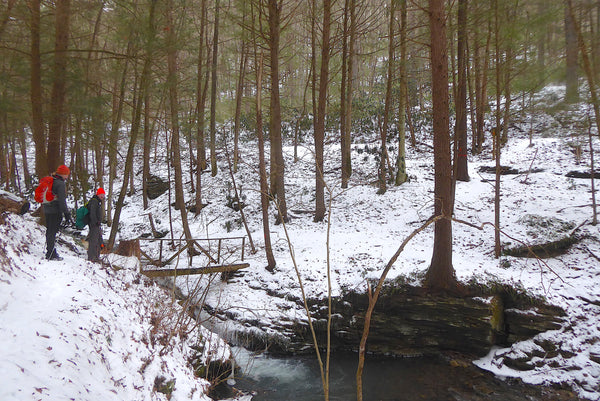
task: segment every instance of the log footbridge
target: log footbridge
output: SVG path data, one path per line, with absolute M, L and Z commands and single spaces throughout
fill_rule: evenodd
M 229 237 L 225 238 L 193 239 L 139 238 L 140 246 L 141 273 L 149 277 L 170 277 L 188 275 L 233 272 L 248 267 L 250 263 L 244 263 L 244 257 L 245 237 Z M 142 243 L 158 243 L 158 249 L 152 251 Z M 183 258 L 183 260 L 187 259 L 186 267 L 179 267 Z

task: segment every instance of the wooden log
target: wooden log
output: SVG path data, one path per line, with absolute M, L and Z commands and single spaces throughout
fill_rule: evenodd
M 22 215 L 28 212 L 30 208 L 30 202 L 10 193 L 4 191 L 0 191 L 0 213 L 4 212 L 8 212 L 20 215 Z
M 235 264 L 214 266 L 210 266 L 198 268 L 165 269 L 158 269 L 142 270 L 141 273 L 149 277 L 167 277 L 202 274 L 206 274 L 228 272 L 236 271 L 245 268 L 249 267 L 249 263 L 241 263 Z

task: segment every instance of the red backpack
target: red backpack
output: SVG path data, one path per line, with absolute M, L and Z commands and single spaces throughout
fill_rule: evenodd
M 35 190 L 34 198 L 36 202 L 41 203 L 47 203 L 52 201 L 55 199 L 55 195 L 52 193 L 52 189 L 54 178 L 50 176 L 46 176 L 40 180 L 40 184 L 38 186 Z

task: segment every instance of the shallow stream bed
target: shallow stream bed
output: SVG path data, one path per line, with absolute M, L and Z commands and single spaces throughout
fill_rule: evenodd
M 576 395 L 569 391 L 528 385 L 513 379 L 502 379 L 479 369 L 462 357 L 444 357 L 396 358 L 374 357 L 367 358 L 363 378 L 363 400 L 368 401 L 411 401 L 420 400 L 443 401 L 519 401 L 523 400 L 536 401 L 548 401 L 577 400 Z M 307 356 L 294 356 L 285 358 L 262 355 L 254 355 L 243 349 L 236 349 L 236 360 L 241 370 L 233 381 L 228 381 L 236 388 L 248 394 L 253 394 L 252 401 L 312 401 L 324 399 L 318 365 L 315 357 Z M 330 378 L 330 401 L 347 401 L 356 399 L 356 376 L 357 355 L 350 353 L 332 355 Z

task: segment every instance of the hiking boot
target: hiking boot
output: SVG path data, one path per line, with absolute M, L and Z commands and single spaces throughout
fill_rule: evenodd
M 55 251 L 54 253 L 46 257 L 47 260 L 62 261 L 63 259 L 63 258 L 59 256 Z

